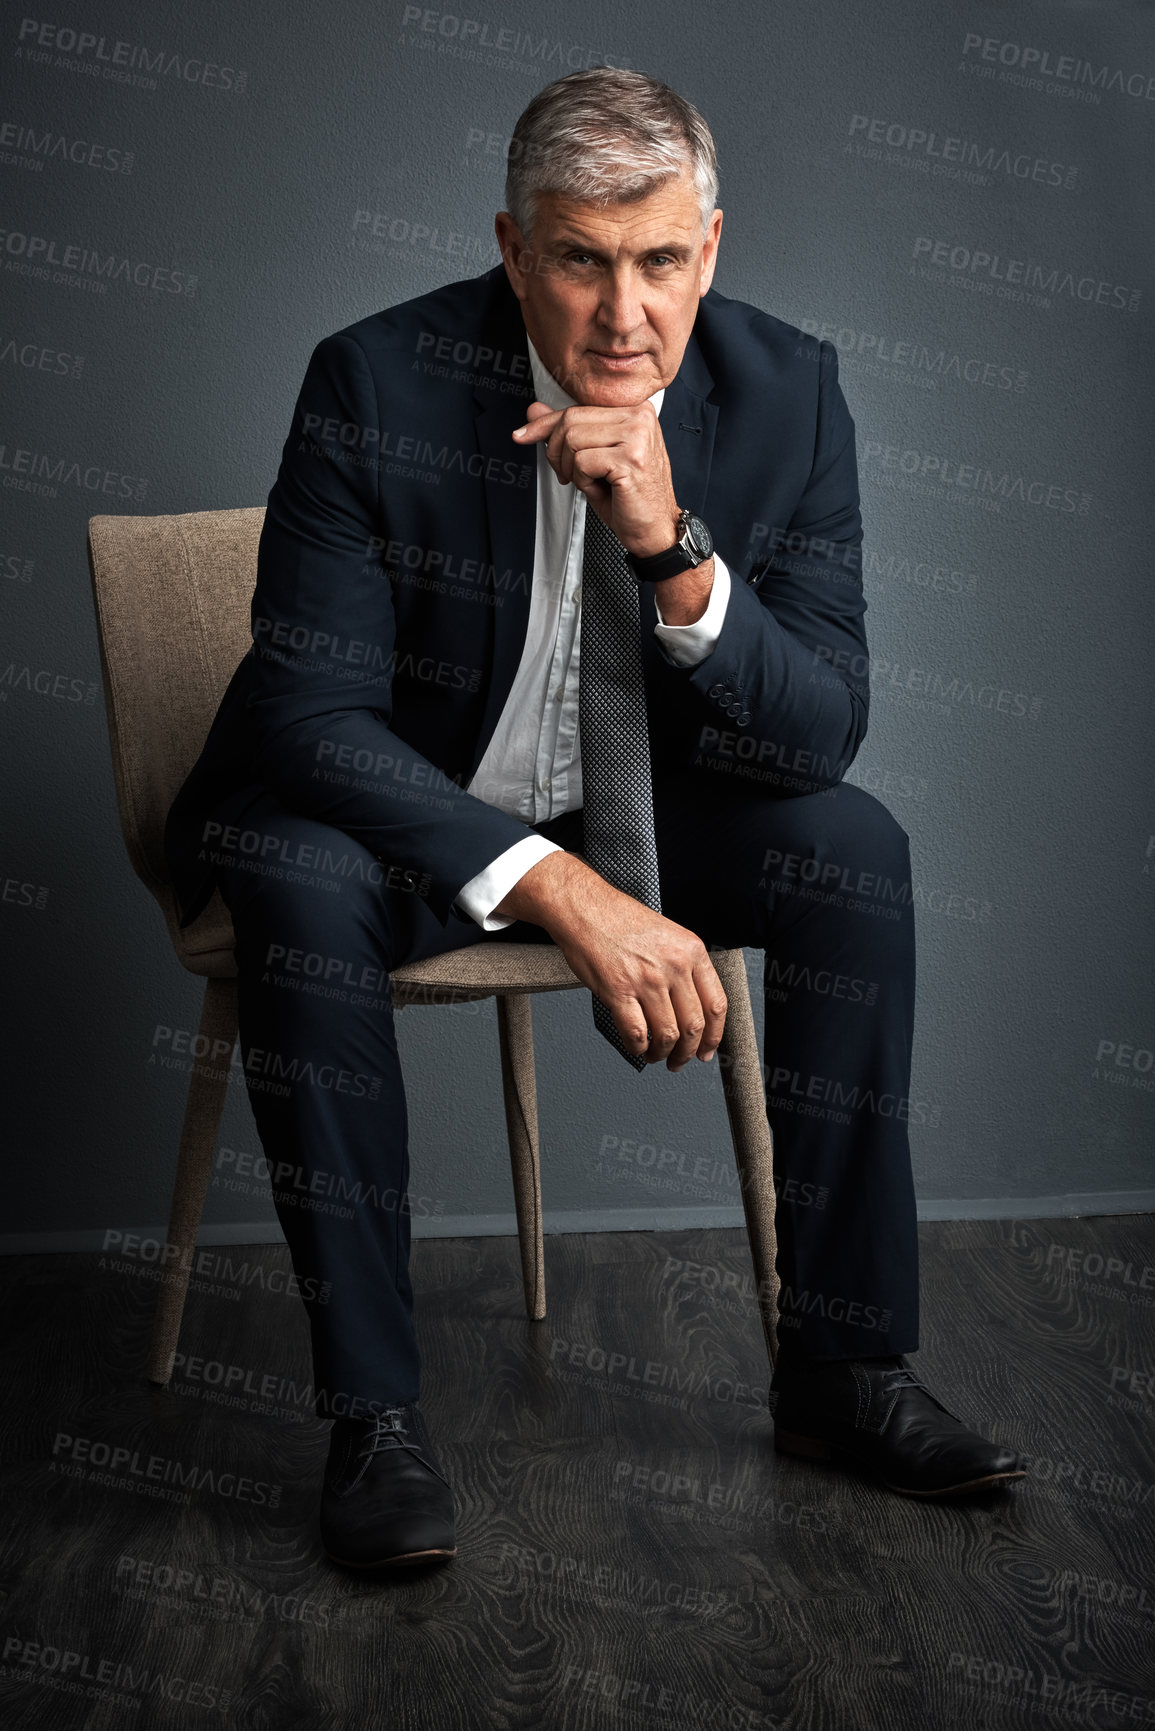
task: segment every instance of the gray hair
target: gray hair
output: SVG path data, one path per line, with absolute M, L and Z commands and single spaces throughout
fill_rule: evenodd
M 520 115 L 510 142 L 505 190 L 506 208 L 528 243 L 540 192 L 553 192 L 574 200 L 596 204 L 631 203 L 645 198 L 662 182 L 689 169 L 699 201 L 704 235 L 717 200 L 718 176 L 714 139 L 704 118 L 687 100 L 659 80 L 633 70 L 599 66 L 569 74 L 543 88 Z

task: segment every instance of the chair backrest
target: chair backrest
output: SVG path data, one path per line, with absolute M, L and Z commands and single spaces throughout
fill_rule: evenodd
M 161 516 L 94 516 L 89 520 L 88 548 L 114 771 L 122 831 L 134 870 L 171 915 L 171 899 L 163 857 L 163 827 L 171 802 L 199 754 L 224 691 L 251 642 L 250 614 L 264 506 Z

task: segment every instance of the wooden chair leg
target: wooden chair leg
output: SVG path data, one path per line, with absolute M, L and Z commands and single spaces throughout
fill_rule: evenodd
M 196 1046 L 210 1055 L 194 1061 L 184 1112 L 165 1253 L 165 1274 L 160 1284 L 149 1358 L 148 1379 L 161 1386 L 169 1381 L 178 1344 L 193 1255 L 211 1171 L 216 1138 L 226 1094 L 228 1072 L 237 1031 L 237 980 L 211 977 L 207 980 Z M 221 1058 L 221 1041 L 227 1045 L 227 1057 Z
M 503 1088 L 527 1316 L 540 1321 L 546 1314 L 538 1126 L 531 1000 L 529 993 L 509 993 L 496 996 Z
M 777 1291 L 775 1218 L 776 1196 L 773 1177 L 773 1149 L 743 951 L 712 951 L 711 958 L 727 996 L 728 1007 L 724 1034 L 717 1053 L 737 1164 L 762 1321 L 771 1367 L 777 1360 Z

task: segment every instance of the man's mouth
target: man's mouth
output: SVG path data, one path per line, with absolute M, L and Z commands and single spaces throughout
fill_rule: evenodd
M 592 349 L 588 352 L 599 362 L 614 369 L 620 368 L 624 369 L 646 357 L 649 351 L 600 351 Z

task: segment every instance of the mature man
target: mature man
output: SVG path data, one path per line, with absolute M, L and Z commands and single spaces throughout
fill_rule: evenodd
M 843 779 L 867 728 L 868 686 L 854 433 L 832 347 L 711 288 L 722 223 L 713 140 L 698 111 L 656 79 L 600 66 L 551 83 L 518 120 L 497 232 L 504 266 L 367 317 L 319 342 L 310 360 L 262 531 L 250 650 L 235 673 L 201 756 L 172 808 L 165 840 L 187 923 L 219 883 L 236 925 L 242 1052 L 260 1139 L 275 1172 L 278 1215 L 309 1301 L 318 1412 L 334 1418 L 320 1520 L 329 1556 L 361 1568 L 452 1556 L 455 1512 L 421 1415 L 408 1257 L 406 1112 L 386 976 L 396 966 L 498 933 L 506 940 L 555 942 L 592 993 L 595 1025 L 634 1067 L 712 1059 L 727 1009 L 708 945 L 767 950 L 766 1075 L 778 1197 L 781 1362 L 774 1378 L 778 1449 L 863 1466 L 896 1491 L 940 1496 L 1022 1477 L 1016 1457 L 965 1428 L 926 1390 L 902 1356 L 917 1348 L 917 1242 L 907 1132 L 915 961 L 907 836 L 880 803 Z M 380 1200 L 347 1217 L 299 1202 L 317 1173 Z

